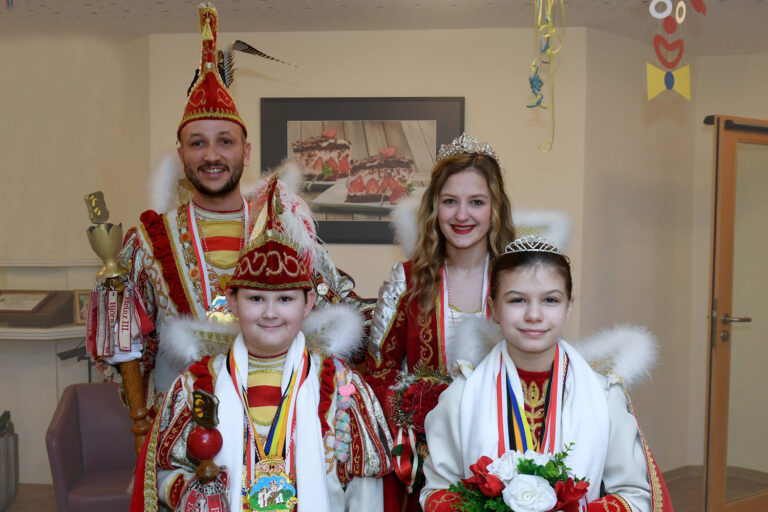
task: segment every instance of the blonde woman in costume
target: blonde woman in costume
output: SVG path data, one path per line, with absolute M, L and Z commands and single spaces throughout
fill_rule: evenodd
M 450 342 L 454 323 L 466 315 L 488 316 L 489 274 L 492 262 L 514 238 L 510 203 L 505 193 L 499 161 L 491 147 L 463 134 L 449 145 L 442 146 L 428 186 L 421 200 L 417 218 L 418 238 L 412 258 L 395 266 L 381 288 L 371 327 L 366 378 L 379 399 L 396 437 L 400 437 L 402 443 L 416 448 L 396 459 L 396 473 L 385 478 L 385 511 L 400 511 L 407 499 L 407 510 L 419 510 L 418 491 L 420 477 L 414 452 L 426 454 L 426 446 L 418 441 L 417 433 L 423 433 L 423 418 L 427 411 L 423 410 L 414 415 L 415 424 L 406 427 L 394 421 L 391 386 L 403 378 L 401 371 L 447 375 L 456 347 Z

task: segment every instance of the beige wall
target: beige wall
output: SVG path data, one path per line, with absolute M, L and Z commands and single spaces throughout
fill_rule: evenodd
M 645 63 L 650 47 L 648 43 L 598 31 L 589 31 L 588 38 L 585 161 L 582 270 L 582 332 L 590 332 L 611 323 L 632 323 L 646 326 L 658 337 L 660 349 L 659 363 L 653 372 L 653 378 L 632 391 L 635 406 L 647 438 L 662 469 L 686 465 L 687 390 L 689 331 L 688 315 L 691 296 L 691 278 L 688 267 L 690 253 L 692 154 L 692 105 L 669 92 L 649 103 L 645 91 Z
M 135 218 L 138 211 L 132 204 L 136 197 L 143 194 L 144 184 L 133 179 L 134 169 L 147 167 L 148 131 L 139 128 L 147 126 L 147 70 L 145 60 L 148 39 L 118 40 L 81 36 L 44 36 L 36 35 L 0 39 L 5 66 L 14 72 L 3 74 L 0 90 L 3 98 L 3 122 L 0 126 L 0 137 L 6 152 L 3 162 L 3 186 L 0 190 L 0 265 L 60 262 L 79 263 L 92 258 L 83 233 L 88 223 L 83 197 L 92 190 L 103 189 L 109 200 L 108 205 L 115 219 Z

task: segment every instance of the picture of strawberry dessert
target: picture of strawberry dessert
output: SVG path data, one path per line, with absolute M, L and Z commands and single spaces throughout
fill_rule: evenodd
M 318 181 L 323 182 L 336 181 L 341 178 L 346 178 L 350 172 L 350 142 L 344 139 L 336 139 L 337 129 L 331 129 L 322 132 L 320 136 L 314 136 L 304 140 L 294 141 L 292 145 L 294 156 L 304 167 L 304 179 L 313 182 Z
M 396 156 L 397 146 L 391 146 L 374 155 L 358 160 L 353 161 L 347 184 L 347 193 L 345 203 L 382 203 L 386 202 L 393 204 L 403 197 L 410 195 L 413 189 L 412 181 L 413 175 L 413 160 L 405 157 Z

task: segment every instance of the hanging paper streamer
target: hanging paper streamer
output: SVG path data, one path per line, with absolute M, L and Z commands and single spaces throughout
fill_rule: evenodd
M 6 0 L 6 6 L 7 10 L 12 10 L 13 8 L 13 0 Z
M 666 90 L 674 91 L 690 101 L 691 96 L 690 89 L 690 66 L 687 65 L 677 68 L 683 56 L 685 46 L 682 37 L 672 39 L 687 17 L 687 5 L 685 0 L 679 0 L 673 6 L 673 0 L 650 0 L 649 11 L 652 17 L 662 21 L 661 25 L 666 35 L 658 33 L 653 36 L 653 45 L 656 56 L 664 69 L 658 67 L 650 63 L 646 63 L 648 100 L 651 100 Z M 689 0 L 694 10 L 702 15 L 706 15 L 706 7 L 703 0 Z
M 553 67 L 555 55 L 561 50 L 563 42 L 555 23 L 554 12 L 558 0 L 534 0 L 534 26 L 536 30 L 539 52 L 531 63 L 529 83 L 534 98 L 527 108 L 550 108 L 544 105 L 543 81 L 540 74 L 542 66 L 548 66 L 549 75 L 551 114 L 551 137 L 549 141 L 541 143 L 538 150 L 549 151 L 552 147 L 554 142 L 555 128 L 555 102 L 554 71 Z M 565 13 L 563 0 L 559 0 L 562 13 L 562 24 L 565 25 Z

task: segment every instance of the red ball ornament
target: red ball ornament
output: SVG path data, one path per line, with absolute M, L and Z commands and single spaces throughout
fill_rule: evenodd
M 190 432 L 187 441 L 187 449 L 190 455 L 198 460 L 212 459 L 221 450 L 223 443 L 222 437 L 218 429 L 206 429 L 200 426 L 196 426 Z
M 670 15 L 664 19 L 662 24 L 664 29 L 668 34 L 672 34 L 676 31 L 678 24 L 674 16 Z

